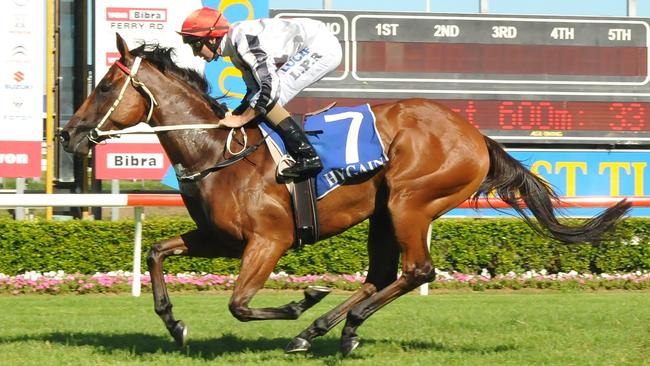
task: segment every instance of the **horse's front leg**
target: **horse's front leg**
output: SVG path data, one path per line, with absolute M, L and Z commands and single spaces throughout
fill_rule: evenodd
M 254 296 L 264 285 L 280 258 L 291 245 L 274 243 L 262 238 L 258 237 L 250 241 L 247 245 L 242 258 L 240 273 L 236 282 L 229 304 L 229 309 L 235 318 L 241 321 L 278 319 L 296 319 L 305 311 L 313 306 L 330 293 L 330 289 L 318 286 L 312 286 L 304 291 L 304 300 L 287 304 L 279 307 L 265 308 L 250 308 L 248 305 Z
M 151 278 L 155 312 L 159 315 L 168 330 L 176 342 L 180 346 L 184 346 L 187 340 L 187 328 L 182 321 L 175 320 L 172 311 L 172 305 L 168 295 L 163 272 L 163 261 L 168 257 L 174 255 L 185 255 L 212 258 L 221 256 L 226 257 L 236 256 L 236 253 L 230 253 L 225 249 L 217 245 L 210 245 L 210 241 L 197 230 L 194 230 L 180 236 L 165 240 L 153 245 L 147 257 L 147 262 L 148 268 Z
M 178 236 L 158 243 L 153 245 L 147 257 L 147 264 L 151 279 L 155 311 L 160 317 L 168 330 L 179 346 L 185 346 L 187 334 L 187 329 L 182 321 L 176 321 L 172 313 L 172 306 L 167 291 L 163 271 L 163 262 L 165 258 L 171 255 L 179 255 L 187 253 L 187 247 L 182 237 Z

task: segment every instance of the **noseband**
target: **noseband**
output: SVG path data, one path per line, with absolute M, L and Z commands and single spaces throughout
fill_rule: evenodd
M 127 87 L 131 84 L 136 90 L 143 91 L 149 99 L 149 109 L 146 120 L 142 123 L 148 124 L 152 116 L 154 108 L 159 104 L 145 84 L 137 80 L 136 76 L 140 66 L 142 59 L 141 57 L 136 57 L 131 69 L 128 68 L 118 60 L 114 63 L 127 75 L 127 79 L 122 87 L 117 98 L 95 128 L 89 132 L 88 139 L 94 143 L 98 143 L 100 137 L 105 136 L 111 138 L 117 134 L 108 131 L 104 131 L 100 129 L 106 122 L 112 113 L 119 105 L 122 100 Z

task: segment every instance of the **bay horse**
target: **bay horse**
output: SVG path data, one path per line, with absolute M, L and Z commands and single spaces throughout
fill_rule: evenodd
M 325 296 L 330 289 L 318 287 L 306 289 L 303 300 L 277 307 L 253 308 L 248 304 L 262 287 L 283 254 L 291 248 L 296 238 L 289 192 L 275 179 L 275 164 L 265 144 L 235 164 L 227 147 L 230 130 L 214 127 L 226 111 L 207 94 L 208 82 L 196 71 L 179 67 L 171 60 L 172 49 L 145 44 L 130 51 L 118 33 L 116 41 L 121 57 L 111 68 L 58 135 L 66 151 L 85 156 L 93 145 L 120 131 L 144 121 L 153 127 L 178 176 L 182 177 L 181 194 L 189 213 L 197 225 L 196 229 L 153 245 L 147 257 L 153 290 L 154 308 L 177 343 L 183 346 L 187 340 L 187 326 L 174 318 L 163 275 L 163 262 L 168 256 L 221 257 L 241 257 L 241 267 L 229 304 L 229 311 L 240 321 L 279 319 L 295 319 Z M 368 174 L 352 184 L 345 184 L 318 201 L 321 238 L 331 237 L 369 218 L 368 250 L 369 266 L 365 283 L 345 301 L 319 318 L 289 342 L 285 352 L 307 351 L 316 337 L 323 335 L 345 319 L 340 342 L 341 352 L 346 356 L 359 345 L 357 328 L 374 313 L 395 299 L 434 279 L 435 273 L 427 246 L 427 229 L 431 222 L 468 199 L 475 199 L 493 192 L 516 210 L 536 232 L 569 243 L 596 242 L 626 214 L 631 205 L 623 200 L 579 226 L 568 226 L 557 220 L 552 201 L 558 198 L 550 186 L 509 155 L 493 140 L 483 135 L 465 119 L 445 106 L 425 99 L 408 99 L 371 107 L 389 161 L 380 171 Z M 244 130 L 251 146 L 264 140 L 254 122 Z M 215 163 L 228 162 L 214 169 Z

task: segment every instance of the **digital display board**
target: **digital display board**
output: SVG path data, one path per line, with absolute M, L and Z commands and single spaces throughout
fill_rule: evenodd
M 294 10 L 275 10 L 270 15 L 278 17 L 307 17 L 324 21 L 340 40 L 344 53 L 342 64 L 335 72 L 301 93 L 288 105 L 291 112 L 302 113 L 312 111 L 336 100 L 339 105 L 353 105 L 366 102 L 375 103 L 417 97 L 435 100 L 460 113 L 484 133 L 504 142 L 525 141 L 563 143 L 650 144 L 650 128 L 646 122 L 646 109 L 650 107 L 649 48 L 650 22 L 640 18 L 437 14 Z
M 647 134 L 650 138 L 650 124 L 646 123 L 646 110 L 650 110 L 650 102 L 603 102 L 581 101 L 547 101 L 511 100 L 458 99 L 436 99 L 434 100 L 462 115 L 473 125 L 481 130 L 493 133 L 502 140 L 510 141 L 517 140 L 534 140 L 543 139 L 551 141 L 565 140 L 575 142 L 585 141 L 590 142 L 610 142 L 614 140 L 623 140 L 627 137 L 633 140 L 647 141 L 641 136 Z M 326 98 L 298 97 L 296 101 L 290 103 L 294 110 L 305 111 L 312 111 L 322 108 L 324 102 L 331 100 Z M 399 99 L 336 98 L 337 104 L 345 106 L 352 106 L 364 103 L 378 104 L 397 101 Z
M 564 80 L 569 81 L 590 80 L 592 76 L 619 77 L 627 77 L 637 81 L 643 81 L 647 75 L 647 49 L 639 47 L 596 47 L 582 46 L 578 49 L 572 46 L 498 45 L 438 44 L 397 42 L 359 42 L 356 48 L 355 63 L 357 75 L 362 78 L 372 78 L 374 73 L 385 73 L 384 79 L 392 75 L 400 78 L 407 74 L 429 74 L 439 78 L 449 74 L 461 74 L 461 78 L 475 78 L 479 75 L 518 75 L 519 81 L 536 80 L 554 81 Z

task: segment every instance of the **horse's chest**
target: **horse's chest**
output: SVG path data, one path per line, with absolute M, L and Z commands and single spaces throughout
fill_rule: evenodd
M 219 236 L 219 240 L 230 239 L 237 241 L 241 238 L 240 230 L 237 227 L 236 212 L 229 212 L 233 207 L 232 197 L 228 194 L 211 192 L 206 194 L 205 189 L 201 184 L 194 183 L 181 186 L 181 193 L 189 213 L 199 229 L 204 232 L 209 233 L 213 236 Z
M 199 227 L 231 237 L 235 241 L 249 237 L 255 228 L 265 227 L 269 217 L 277 218 L 276 222 L 288 220 L 287 226 L 291 226 L 290 198 L 285 186 L 277 183 L 269 184 L 265 177 L 253 174 L 233 174 L 229 175 L 215 174 L 201 181 L 181 186 L 181 191 L 186 201 L 186 205 L 190 214 Z

